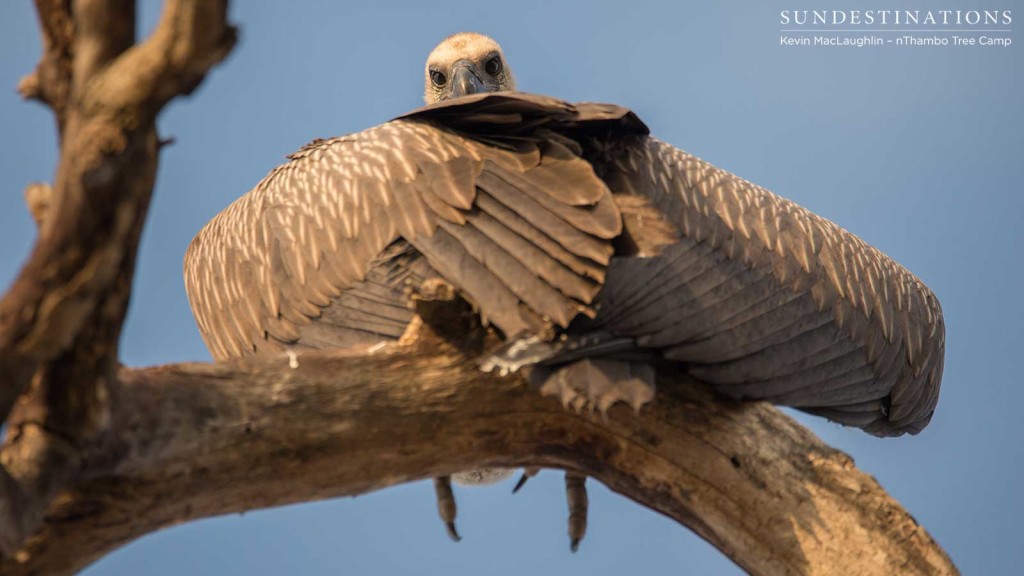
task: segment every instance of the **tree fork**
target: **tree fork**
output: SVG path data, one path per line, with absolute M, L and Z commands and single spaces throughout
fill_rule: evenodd
M 193 91 L 211 67 L 227 56 L 235 41 L 235 29 L 226 23 L 226 0 L 167 0 L 161 20 L 150 38 L 135 44 L 135 3 L 131 0 L 37 0 L 36 6 L 43 33 L 44 52 L 37 69 L 18 85 L 23 96 L 49 104 L 56 117 L 61 152 L 52 188 L 34 184 L 25 192 L 40 235 L 26 264 L 0 303 L 0 420 L 6 421 L 10 444 L 33 437 L 32 449 L 17 456 L 6 450 L 0 475 L 0 553 L 13 554 L 27 536 L 38 528 L 47 505 L 81 466 L 78 449 L 106 431 L 109 393 L 117 367 L 117 343 L 129 300 L 137 248 L 156 174 L 159 148 L 155 124 L 157 114 L 173 97 Z M 23 406 L 16 417 L 7 419 L 19 397 Z

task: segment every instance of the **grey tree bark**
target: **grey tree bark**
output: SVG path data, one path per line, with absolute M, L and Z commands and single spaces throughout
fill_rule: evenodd
M 130 292 L 136 248 L 150 198 L 161 145 L 155 126 L 156 114 L 175 96 L 190 93 L 233 46 L 237 32 L 226 20 L 227 0 L 166 0 L 162 19 L 150 38 L 136 42 L 132 0 L 36 0 L 45 46 L 40 66 L 18 86 L 23 95 L 53 108 L 62 152 L 53 185 L 30 185 L 25 195 L 41 233 L 28 261 L 0 304 L 0 415 L 9 429 L 0 453 L 0 575 L 73 573 L 116 547 L 161 527 L 194 519 L 276 505 L 364 493 L 398 483 L 484 466 L 539 466 L 569 469 L 592 476 L 618 492 L 689 527 L 753 574 L 954 574 L 957 568 L 928 534 L 872 478 L 775 408 L 761 404 L 738 404 L 714 397 L 697 383 L 663 372 L 657 400 L 638 414 L 624 407 L 613 408 L 606 419 L 572 412 L 534 392 L 519 378 L 480 374 L 473 361 L 490 337 L 453 302 L 422 307 L 426 325 L 387 350 L 308 355 L 280 361 L 216 366 L 191 364 L 135 369 L 117 366 L 117 342 Z

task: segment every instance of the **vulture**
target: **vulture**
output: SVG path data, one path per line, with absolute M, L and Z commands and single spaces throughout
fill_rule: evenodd
M 512 71 L 498 43 L 481 34 L 459 33 L 444 40 L 429 54 L 424 73 L 426 106 L 363 132 L 310 142 L 207 224 L 189 245 L 183 265 L 187 294 L 204 341 L 216 361 L 398 341 L 414 317 L 410 295 L 429 281 L 448 283 L 505 342 L 481 359 L 481 369 L 524 370 L 535 387 L 574 408 L 606 410 L 619 400 L 638 408 L 654 398 L 655 364 L 687 373 L 725 396 L 787 405 L 878 436 L 914 435 L 928 424 L 937 403 L 944 357 L 944 323 L 938 299 L 915 275 L 855 235 L 787 200 L 650 136 L 647 126 L 632 112 L 617 105 L 568 102 L 517 91 Z M 586 495 L 581 476 L 566 475 L 573 550 L 585 532 Z M 435 479 L 440 513 L 454 539 L 458 539 L 450 478 Z M 505 471 L 483 470 L 465 473 L 461 480 L 478 483 L 507 475 Z

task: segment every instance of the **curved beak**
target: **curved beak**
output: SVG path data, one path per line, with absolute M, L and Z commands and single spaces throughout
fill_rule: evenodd
M 450 98 L 456 98 L 462 96 L 484 92 L 486 91 L 486 87 L 479 77 L 475 70 L 475 63 L 463 60 L 455 63 L 452 74 Z

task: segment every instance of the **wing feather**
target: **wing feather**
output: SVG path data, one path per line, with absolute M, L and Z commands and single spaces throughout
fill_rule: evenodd
M 570 105 L 547 98 L 500 98 L 497 102 L 484 98 L 424 111 L 354 135 L 314 142 L 297 152 L 207 225 L 191 244 L 185 263 L 187 289 L 203 336 L 216 359 L 295 348 L 313 348 L 392 337 L 409 317 L 407 286 L 386 285 L 377 276 L 420 262 L 404 251 L 419 251 L 424 269 L 401 280 L 408 285 L 438 274 L 454 285 L 507 335 L 567 325 L 581 312 L 593 315 L 592 304 L 613 251 L 611 240 L 621 231 L 621 217 L 609 190 L 581 154 L 578 143 L 543 126 L 556 122 L 575 122 L 578 115 Z M 612 122 L 614 109 L 595 121 Z
M 624 276 L 614 265 L 599 300 L 598 324 L 616 334 L 636 336 L 641 345 L 662 348 L 667 358 L 690 363 L 690 372 L 728 394 L 782 402 L 884 435 L 915 433 L 926 425 L 934 409 L 941 377 L 945 330 L 938 301 L 919 279 L 858 237 L 784 199 L 657 140 L 637 136 L 601 161 L 615 171 L 606 177 L 614 189 L 648 197 L 681 231 L 680 250 L 704 252 L 695 269 L 676 264 L 675 245 Z

